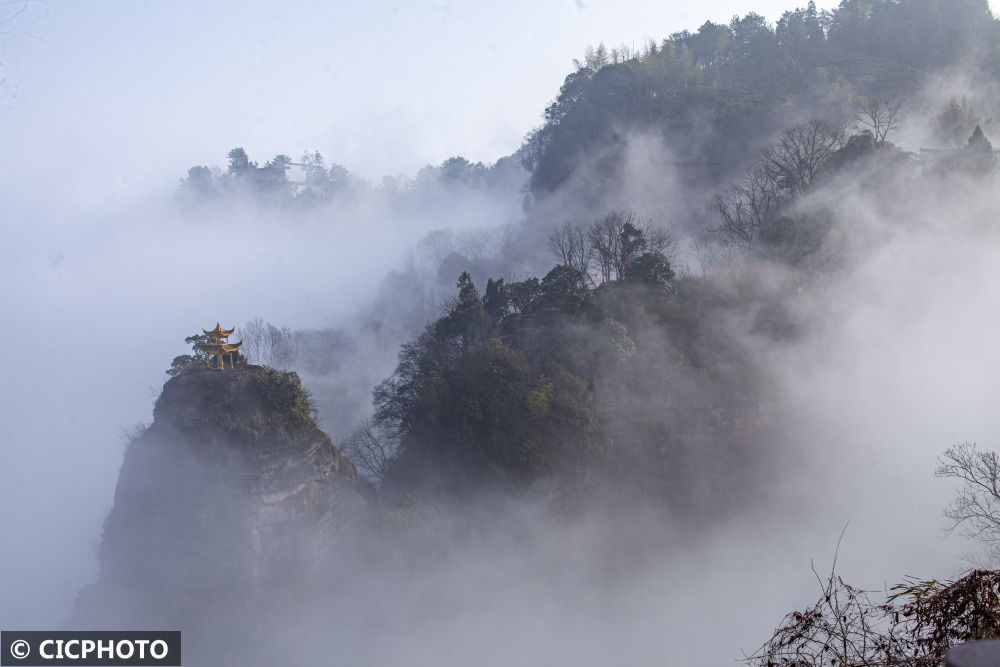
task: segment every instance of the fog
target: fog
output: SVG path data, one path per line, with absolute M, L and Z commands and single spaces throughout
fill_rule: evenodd
M 15 2 L 0 63 L 1 226 L 0 309 L 5 315 L 5 371 L 0 378 L 0 536 L 0 628 L 54 629 L 66 618 L 79 588 L 94 580 L 102 522 L 111 507 L 128 428 L 147 422 L 173 356 L 187 352 L 183 339 L 202 327 L 243 325 L 256 317 L 290 330 L 348 329 L 373 316 L 390 322 L 392 331 L 346 372 L 356 373 L 355 393 L 336 404 L 346 380 L 302 372 L 320 407 L 321 427 L 336 437 L 351 431 L 374 382 L 392 372 L 397 350 L 450 295 L 436 273 L 444 257 L 486 238 L 477 265 L 510 275 L 543 274 L 552 263 L 539 246 L 527 248 L 519 190 L 395 202 L 378 184 L 382 174 L 412 179 L 420 167 L 459 154 L 489 163 L 516 150 L 586 43 L 655 37 L 752 9 L 773 16 L 785 3 L 707 3 L 694 16 L 667 7 L 616 11 L 598 2 L 481 10 L 453 2 L 418 10 L 383 6 L 345 16 L 312 7 L 324 20 L 310 23 L 308 10 L 220 9 L 209 15 L 183 4 L 167 25 L 154 26 L 167 9 L 125 4 L 92 8 L 79 37 L 70 35 L 82 6 Z M 941 513 L 955 489 L 932 475 L 937 455 L 958 440 L 1000 447 L 993 388 L 1000 366 L 1000 309 L 998 193 L 994 180 L 955 179 L 930 192 L 892 180 L 873 190 L 869 174 L 854 174 L 817 191 L 815 206 L 834 204 L 837 220 L 829 251 L 840 262 L 817 282 L 774 286 L 805 331 L 795 343 L 777 346 L 748 335 L 781 417 L 779 443 L 752 509 L 736 507 L 700 531 L 677 527 L 668 512 L 644 506 L 564 521 L 528 504 L 500 508 L 502 532 L 483 544 L 458 544 L 438 563 L 429 555 L 394 576 L 351 560 L 352 580 L 340 592 L 351 606 L 318 599 L 273 610 L 289 634 L 274 633 L 277 656 L 294 640 L 304 659 L 320 659 L 330 650 L 370 664 L 724 664 L 755 651 L 786 612 L 812 602 L 820 593 L 810 566 L 825 574 L 845 524 L 837 565 L 847 581 L 878 591 L 907 575 L 946 578 L 961 572 L 977 545 L 943 534 Z M 376 184 L 358 202 L 291 215 L 250 205 L 184 212 L 175 201 L 177 182 L 193 164 L 224 167 L 226 150 L 242 144 L 255 160 L 316 149 Z M 670 173 L 671 150 L 647 136 L 630 137 L 625 187 L 606 208 L 629 205 L 684 234 L 668 203 L 680 193 Z M 952 76 L 947 89 L 928 81 L 927 108 L 963 91 L 989 105 L 992 94 Z M 926 138 L 925 116 L 913 114 L 900 136 L 903 148 L 916 151 Z M 359 40 L 328 49 L 316 24 L 343 38 L 346 25 L 358 26 Z M 415 311 L 413 290 L 394 301 L 392 270 L 427 298 Z M 406 74 L 406 50 L 427 47 L 421 78 Z M 415 21 L 430 40 L 390 46 Z M 483 37 L 499 12 L 511 37 Z M 198 55 L 220 59 L 204 74 Z M 460 66 L 453 49 L 476 54 Z

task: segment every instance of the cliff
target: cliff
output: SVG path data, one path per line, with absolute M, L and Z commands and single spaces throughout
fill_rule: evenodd
M 230 628 L 241 633 L 252 633 L 254 609 L 327 582 L 340 554 L 349 549 L 370 517 L 374 492 L 314 422 L 308 398 L 296 374 L 248 365 L 234 370 L 190 369 L 168 381 L 155 405 L 153 423 L 129 443 L 118 480 L 113 508 L 106 520 L 99 554 L 99 582 L 81 592 L 70 625 L 81 627 L 153 627 L 190 630 L 195 639 Z

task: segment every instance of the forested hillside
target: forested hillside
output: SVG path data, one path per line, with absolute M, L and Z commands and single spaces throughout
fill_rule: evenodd
M 316 400 L 330 403 L 342 434 L 349 432 L 343 417 L 354 418 L 353 450 L 367 472 L 398 499 L 426 487 L 460 493 L 496 484 L 518 488 L 556 479 L 577 489 L 621 482 L 664 498 L 669 507 L 722 505 L 759 485 L 746 469 L 774 469 L 784 450 L 769 434 L 779 416 L 767 387 L 769 374 L 759 350 L 792 345 L 810 325 L 794 311 L 803 294 L 845 266 L 856 237 L 845 236 L 838 191 L 849 185 L 865 202 L 905 200 L 909 192 L 948 189 L 955 180 L 988 189 L 995 160 L 989 138 L 1000 29 L 984 0 L 846 0 L 832 11 L 818 11 L 814 3 L 785 13 L 773 24 L 755 12 L 632 49 L 589 46 L 519 153 L 486 166 L 455 157 L 404 182 L 390 177 L 373 186 L 314 151 L 297 161 L 280 154 L 259 167 L 241 147 L 230 151 L 226 171 L 193 166 L 178 193 L 184 207 L 228 206 L 248 198 L 257 206 L 326 213 L 335 225 L 374 201 L 405 224 L 409 211 L 480 197 L 522 202 L 524 220 L 473 237 L 433 231 L 422 243 L 424 265 L 390 272 L 374 305 L 358 320 L 337 332 L 298 334 L 258 321 L 250 330 L 260 361 L 296 367 L 325 384 Z M 394 342 L 405 339 L 396 371 L 376 387 L 370 419 L 358 402 L 332 399 L 345 356 L 385 360 Z M 937 100 L 926 92 L 929 80 L 961 69 L 971 95 Z M 897 143 L 903 135 L 937 150 L 928 154 Z M 375 337 L 378 350 L 358 342 Z
M 631 49 L 590 48 L 576 71 L 568 76 L 556 100 L 545 111 L 545 124 L 530 136 L 525 149 L 534 194 L 553 193 L 581 170 L 587 174 L 573 191 L 573 196 L 603 194 L 602 183 L 613 183 L 623 163 L 627 132 L 653 131 L 669 149 L 685 185 L 718 184 L 737 175 L 766 143 L 787 126 L 815 119 L 840 126 L 853 121 L 863 100 L 876 100 L 889 108 L 917 94 L 926 74 L 958 64 L 980 67 L 991 78 L 998 74 L 995 57 L 1000 34 L 985 0 L 962 0 L 954 3 L 848 0 L 831 12 L 817 10 L 815 4 L 784 13 L 774 25 L 755 12 L 733 19 L 728 25 L 706 22 L 696 33 L 682 32 L 633 53 Z M 942 127 L 936 138 L 947 146 L 966 138 L 974 126 Z
M 406 338 L 395 373 L 376 388 L 373 415 L 354 436 L 384 453 L 372 474 L 394 486 L 432 472 L 446 489 L 479 479 L 528 483 L 562 471 L 592 481 L 592 468 L 634 479 L 622 466 L 650 474 L 639 486 L 654 486 L 668 496 L 686 497 L 705 484 L 691 481 L 704 474 L 724 479 L 763 456 L 754 449 L 767 430 L 769 399 L 754 346 L 794 341 L 808 325 L 793 313 L 796 298 L 846 264 L 855 237 L 845 235 L 838 192 L 847 187 L 864 200 L 897 201 L 913 191 L 952 191 L 954 182 L 989 189 L 994 161 L 989 135 L 999 70 L 1000 28 L 985 0 L 846 0 L 830 12 L 814 5 L 787 11 L 773 24 L 755 12 L 633 48 L 588 47 L 518 153 L 486 166 L 456 156 L 405 181 L 389 178 L 374 186 L 313 151 L 296 161 L 282 154 L 258 166 L 241 147 L 230 151 L 226 170 L 193 166 L 180 186 L 179 201 L 188 208 L 228 206 L 248 199 L 258 206 L 321 212 L 339 225 L 376 199 L 384 214 L 405 219 L 417 209 L 486 197 L 521 202 L 524 216 L 473 237 L 433 231 L 422 241 L 423 264 L 390 272 L 374 305 L 358 320 L 337 333 L 298 335 L 258 321 L 254 330 L 262 360 L 295 366 L 321 377 L 337 373 L 339 350 L 365 355 L 356 341 L 374 336 L 384 346 Z M 961 71 L 968 95 L 936 98 L 928 92 L 929 81 Z
M 878 443 L 838 441 L 851 396 L 868 396 L 869 386 L 845 374 L 865 334 L 882 342 L 878 358 L 896 362 L 882 376 L 919 377 L 951 351 L 932 336 L 912 342 L 928 325 L 926 313 L 960 302 L 967 288 L 985 283 L 975 267 L 989 266 L 997 198 L 993 119 L 1000 110 L 1000 26 L 985 0 L 845 0 L 833 11 L 818 11 L 814 3 L 785 13 L 773 24 L 755 12 L 632 48 L 588 47 L 518 152 L 489 166 L 454 157 L 405 181 L 390 178 L 372 186 L 312 152 L 296 162 L 280 154 L 260 167 L 239 147 L 230 152 L 226 171 L 194 166 L 180 185 L 179 200 L 190 213 L 247 203 L 341 225 L 372 207 L 405 227 L 420 210 L 463 202 L 462 215 L 484 222 L 476 233 L 432 230 L 416 245 L 407 268 L 390 267 L 374 302 L 335 331 L 293 332 L 258 320 L 242 330 L 252 362 L 297 369 L 361 475 L 377 486 L 383 528 L 404 544 L 490 529 L 494 503 L 523 500 L 564 520 L 623 509 L 670 520 L 665 541 L 744 521 L 793 486 L 801 507 L 821 507 L 820 495 L 836 498 L 851 486 L 825 470 Z M 906 587 L 915 626 L 893 625 L 906 641 L 828 662 L 822 641 L 805 647 L 819 652 L 811 664 L 857 664 L 942 654 L 950 642 L 993 635 L 959 612 L 931 619 L 921 594 L 939 602 L 959 589 Z M 869 607 L 831 573 L 826 594 L 809 618 L 838 617 L 829 596 L 844 595 L 860 624 Z M 788 656 L 800 646 L 780 633 L 754 660 Z M 798 479 L 821 480 L 815 493 L 794 486 Z M 923 636 L 937 627 L 954 634 Z M 890 605 L 878 613 L 904 613 Z

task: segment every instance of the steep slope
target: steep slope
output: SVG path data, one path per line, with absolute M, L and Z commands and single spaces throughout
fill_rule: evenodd
M 254 365 L 232 370 L 191 368 L 167 382 L 154 408 L 154 422 L 129 444 L 118 480 L 114 506 L 106 520 L 99 554 L 100 580 L 80 594 L 71 624 L 82 627 L 158 627 L 187 630 L 186 647 L 212 635 L 252 634 L 254 611 L 327 581 L 340 553 L 349 547 L 368 518 L 373 491 L 313 421 L 309 402 L 296 375 Z

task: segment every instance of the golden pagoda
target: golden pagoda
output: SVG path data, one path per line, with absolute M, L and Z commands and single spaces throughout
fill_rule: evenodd
M 202 330 L 209 339 L 209 343 L 197 343 L 196 348 L 208 354 L 210 366 L 214 355 L 216 362 L 214 366 L 220 370 L 235 367 L 236 352 L 242 347 L 242 341 L 230 344 L 227 339 L 234 333 L 235 328 L 227 330 L 222 328 L 219 322 L 213 330 Z M 226 362 L 228 356 L 228 367 Z

